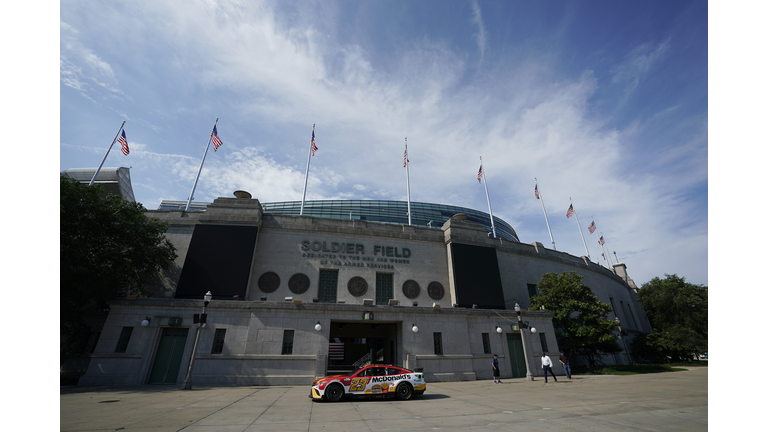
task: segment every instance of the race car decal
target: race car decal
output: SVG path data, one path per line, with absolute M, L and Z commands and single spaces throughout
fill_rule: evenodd
M 365 388 L 368 382 L 369 378 L 356 378 L 354 379 L 353 379 L 349 389 L 350 392 L 359 391 L 363 391 Z
M 400 374 L 402 375 L 379 376 L 371 378 L 371 382 L 374 383 L 379 383 L 392 381 L 396 381 L 404 379 L 411 379 L 410 375 L 404 374 Z
M 388 384 L 375 384 L 369 389 L 365 391 L 365 394 L 385 394 L 395 390 L 394 384 Z

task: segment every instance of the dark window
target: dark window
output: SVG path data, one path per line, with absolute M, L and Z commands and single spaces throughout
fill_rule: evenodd
M 627 305 L 627 309 L 629 310 L 629 315 L 632 320 L 633 324 L 634 324 L 634 328 L 639 328 L 637 324 L 637 322 L 632 311 L 632 310 L 631 306 Z
M 284 330 L 282 349 L 281 355 L 288 355 L 292 354 L 293 346 L 294 334 L 294 330 Z
M 216 329 L 214 336 L 213 344 L 212 345 L 211 354 L 221 354 L 223 351 L 224 341 L 225 337 L 226 329 Z
M 320 270 L 318 297 L 318 301 L 321 302 L 336 303 L 337 293 L 338 271 L 332 270 Z
M 386 368 L 386 374 L 389 375 L 398 375 L 403 373 L 404 372 L 400 369 L 392 368 Z
M 549 352 L 545 334 L 543 333 L 539 333 L 542 348 L 542 352 Z
M 115 350 L 116 353 L 125 353 L 134 327 L 123 327 L 118 341 Z
M 376 273 L 376 305 L 387 305 L 389 300 L 393 298 L 393 274 L 389 273 Z
M 87 347 L 90 347 L 86 350 L 91 354 L 94 353 L 100 336 L 102 332 L 92 332 L 89 339 Z
M 483 350 L 485 354 L 490 354 L 491 352 L 490 340 L 489 333 L 482 333 L 482 336 Z
M 433 332 L 434 344 L 434 351 L 435 355 L 443 355 L 442 335 L 441 332 L 435 332 L 434 334 Z
M 536 296 L 538 294 L 537 289 L 537 285 L 535 284 L 527 284 L 529 299 Z

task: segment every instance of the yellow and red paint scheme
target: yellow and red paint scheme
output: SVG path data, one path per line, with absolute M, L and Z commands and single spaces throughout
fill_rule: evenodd
M 338 400 L 343 396 L 358 397 L 389 398 L 396 397 L 403 400 L 408 399 L 413 395 L 419 395 L 424 393 L 426 389 L 426 384 L 422 373 L 390 365 L 368 365 L 347 375 L 336 375 L 324 377 L 313 382 L 310 397 L 314 400 Z M 332 385 L 336 385 L 335 390 L 327 395 L 325 391 Z

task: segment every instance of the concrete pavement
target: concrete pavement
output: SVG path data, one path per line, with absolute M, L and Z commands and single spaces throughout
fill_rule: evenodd
M 701 367 L 679 372 L 621 376 L 575 376 L 572 381 L 558 376 L 558 383 L 537 378 L 533 383 L 518 379 L 504 380 L 504 384 L 494 384 L 492 380 L 448 383 L 428 383 L 425 395 L 404 402 L 385 400 L 328 402 L 313 402 L 308 398 L 309 386 L 198 387 L 185 391 L 173 386 L 89 387 L 61 387 L 60 400 L 60 431 L 188 432 L 323 431 L 420 431 L 424 430 L 521 431 L 567 430 L 578 431 L 706 431 L 708 427 L 708 368 Z

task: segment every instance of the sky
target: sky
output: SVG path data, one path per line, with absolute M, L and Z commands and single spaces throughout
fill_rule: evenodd
M 541 201 L 533 196 L 537 178 L 557 250 L 577 256 L 587 255 L 581 232 L 592 260 L 606 266 L 597 237 L 603 235 L 613 263 L 618 258 L 638 285 L 666 274 L 679 274 L 692 283 L 709 285 L 708 4 L 701 1 L 262 1 L 60 1 L 59 56 L 59 170 L 97 167 L 123 121 L 131 154 L 124 156 L 116 143 L 103 166 L 130 166 L 134 195 L 147 209 L 156 209 L 162 200 L 187 200 L 216 118 L 222 148 L 209 148 L 193 200 L 208 202 L 242 188 L 263 202 L 301 201 L 313 124 L 318 150 L 311 160 L 306 199 L 360 199 L 407 200 L 406 173 L 403 164 L 405 137 L 408 143 L 411 200 L 488 210 L 485 189 L 476 179 L 482 157 L 493 214 L 513 225 L 521 241 L 552 247 Z M 579 223 L 565 214 L 572 201 Z M 586 230 L 594 217 L 597 233 Z

